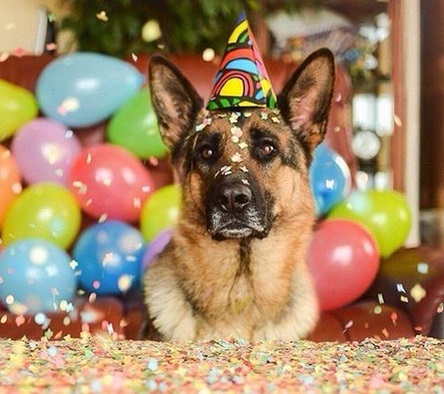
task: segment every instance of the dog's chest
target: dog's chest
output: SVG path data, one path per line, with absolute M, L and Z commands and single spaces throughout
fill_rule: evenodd
M 288 302 L 291 274 L 294 260 L 288 258 L 281 250 L 264 245 L 265 241 L 261 241 L 245 250 L 241 250 L 234 248 L 226 248 L 220 253 L 207 258 L 205 274 L 195 278 L 192 288 L 199 289 L 194 295 L 194 300 L 198 309 L 204 316 L 224 320 L 240 319 L 244 321 L 258 322 L 265 317 L 269 319 L 279 315 Z

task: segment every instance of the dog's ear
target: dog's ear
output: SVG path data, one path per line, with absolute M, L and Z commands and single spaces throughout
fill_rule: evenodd
M 298 134 L 306 146 L 312 151 L 323 139 L 325 135 L 329 112 L 333 93 L 335 74 L 335 70 L 334 57 L 330 50 L 323 48 L 311 54 L 301 65 L 295 72 L 286 84 L 278 97 L 278 107 L 281 111 L 283 117 L 287 121 L 294 132 Z
M 157 118 L 160 132 L 164 142 L 173 154 L 182 138 L 190 129 L 203 105 L 203 101 L 186 77 L 169 61 L 161 55 L 153 55 L 150 60 L 148 74 L 152 102 Z

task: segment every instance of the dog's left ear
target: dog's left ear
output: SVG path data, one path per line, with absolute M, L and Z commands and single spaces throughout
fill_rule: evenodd
M 286 84 L 278 97 L 278 106 L 284 119 L 288 122 L 293 131 L 300 137 L 305 145 L 312 151 L 323 139 L 325 135 L 328 118 L 333 92 L 335 76 L 335 67 L 333 54 L 326 47 L 311 54 L 295 72 Z
M 180 142 L 192 126 L 199 112 L 203 106 L 203 101 L 186 77 L 169 61 L 161 55 L 153 55 L 150 60 L 148 73 L 152 103 L 157 117 L 160 133 L 164 142 L 171 151 L 174 157 L 175 151 L 180 150 Z

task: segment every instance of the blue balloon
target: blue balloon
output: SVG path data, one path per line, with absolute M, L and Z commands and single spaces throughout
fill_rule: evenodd
M 119 295 L 125 293 L 140 281 L 142 258 L 144 253 L 145 245 L 142 235 L 137 229 L 123 222 L 110 220 L 92 226 L 83 231 L 74 246 L 73 255 L 78 264 L 78 268 L 80 272 L 79 279 L 80 286 L 88 292 L 100 295 L 107 294 Z
M 310 169 L 310 184 L 312 193 L 315 201 L 317 214 L 320 215 L 326 214 L 335 205 L 344 199 L 348 194 L 351 188 L 351 177 L 349 167 L 342 157 L 328 147 L 325 143 L 321 143 L 315 150 L 313 160 Z
M 36 85 L 36 96 L 41 109 L 45 115 L 57 120 L 70 127 L 84 127 L 92 125 L 106 119 L 139 90 L 143 82 L 143 77 L 136 68 L 120 59 L 100 54 L 85 52 L 79 52 L 60 57 L 47 65 L 39 76 Z
M 0 276 L 3 280 L 0 286 L 0 298 L 3 304 L 7 306 L 9 310 L 17 314 L 33 314 L 65 310 L 74 297 L 77 288 L 77 284 L 74 267 L 70 264 L 72 260 L 66 252 L 54 244 L 42 239 L 32 238 L 24 238 L 11 244 L 0 253 Z

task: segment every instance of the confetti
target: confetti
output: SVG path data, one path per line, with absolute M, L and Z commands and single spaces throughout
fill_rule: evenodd
M 77 98 L 73 97 L 68 97 L 63 100 L 58 107 L 57 110 L 58 113 L 63 116 L 68 114 L 68 113 L 77 111 L 80 107 L 80 102 Z
M 425 262 L 420 262 L 419 264 L 418 262 L 417 269 L 418 273 L 423 274 L 425 275 L 429 273 L 429 264 Z
M 46 44 L 46 50 L 49 51 L 53 51 L 57 49 L 57 44 L 52 42 L 53 43 L 50 43 Z
M 20 58 L 24 56 L 25 54 L 25 50 L 23 48 L 19 47 L 14 50 L 13 55 Z
M 242 171 L 242 172 L 247 173 L 249 172 L 248 168 L 246 166 L 242 166 L 238 168 Z
M 410 339 L 386 340 L 367 339 L 363 341 L 342 343 L 299 341 L 281 341 L 251 342 L 243 340 L 217 341 L 201 341 L 186 343 L 176 343 L 144 341 L 114 341 L 109 337 L 85 335 L 83 339 L 74 339 L 30 341 L 25 339 L 18 341 L 0 340 L 0 386 L 9 392 L 113 392 L 126 393 L 156 391 L 165 392 L 209 393 L 214 392 L 293 392 L 297 393 L 368 392 L 382 393 L 395 392 L 423 393 L 427 392 L 442 393 L 442 384 L 444 376 L 444 361 L 442 357 L 443 340 L 418 336 Z M 380 334 L 385 337 L 389 331 L 383 327 Z
M 414 302 L 419 303 L 425 296 L 426 298 L 426 290 L 418 283 L 413 286 L 413 287 L 410 291 L 410 292 L 411 297 L 416 301 Z
M 238 119 L 239 118 L 241 114 L 238 112 L 232 112 L 229 117 L 229 122 L 233 124 L 237 123 Z
M 100 13 L 96 14 L 96 18 L 100 20 L 105 22 L 108 21 L 108 17 L 105 11 L 101 11 Z
M 202 131 L 204 128 L 212 123 L 212 118 L 209 118 L 207 117 L 203 119 L 203 121 L 195 126 L 195 131 L 198 132 Z
M 235 152 L 232 156 L 230 160 L 235 163 L 238 163 L 243 161 L 243 159 L 240 153 L 239 152 Z
M 9 53 L 5 52 L 4 52 L 0 54 L 0 62 L 2 62 L 6 61 L 9 57 Z

